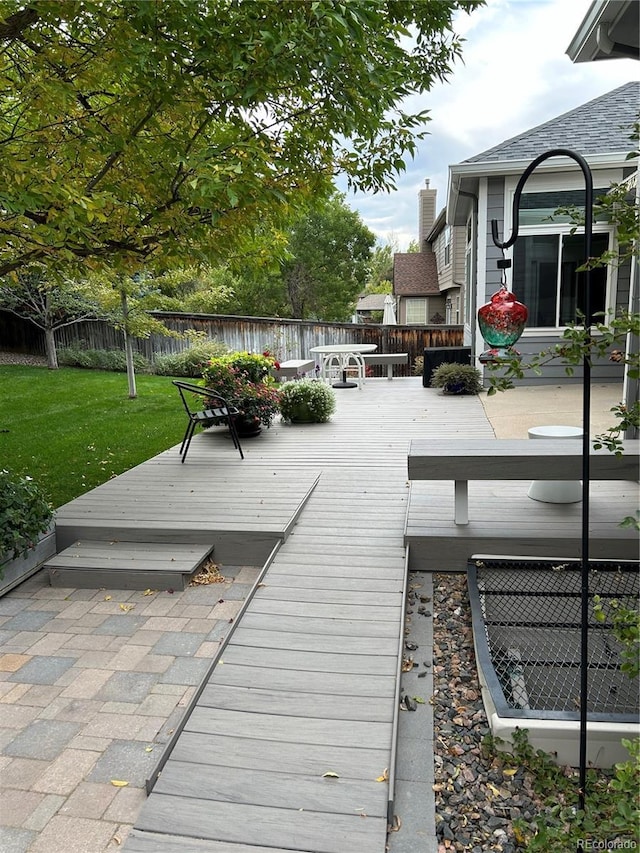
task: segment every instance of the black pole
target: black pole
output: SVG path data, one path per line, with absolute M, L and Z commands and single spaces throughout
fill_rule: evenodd
M 580 155 L 568 149 L 557 148 L 546 152 L 535 159 L 526 169 L 519 180 L 513 197 L 512 232 L 508 240 L 501 242 L 498 238 L 498 220 L 491 221 L 493 243 L 499 248 L 506 249 L 515 243 L 519 234 L 519 209 L 521 193 L 528 177 L 543 161 L 556 156 L 565 156 L 575 161 L 582 171 L 585 182 L 585 205 L 584 250 L 586 269 L 584 273 L 584 327 L 586 344 L 583 359 L 583 425 L 582 448 L 581 585 L 580 697 L 579 766 L 579 809 L 584 811 L 586 791 L 588 683 L 588 638 L 590 597 L 589 592 L 589 514 L 591 372 L 591 363 L 588 344 L 591 339 L 591 295 L 589 263 L 592 249 L 593 186 L 592 173 L 585 159 Z

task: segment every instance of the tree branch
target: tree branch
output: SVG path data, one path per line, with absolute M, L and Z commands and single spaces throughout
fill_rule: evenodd
M 0 23 L 0 41 L 12 41 L 18 39 L 26 29 L 30 27 L 39 20 L 39 14 L 38 9 L 32 6 L 28 6 L 5 19 L 4 23 Z

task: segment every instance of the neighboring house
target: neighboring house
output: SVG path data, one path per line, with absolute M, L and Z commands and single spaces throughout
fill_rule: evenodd
M 362 294 L 359 296 L 355 311 L 355 322 L 360 323 L 369 323 L 380 322 L 384 307 L 385 294 L 374 293 L 376 294 Z
M 465 341 L 477 358 L 485 347 L 477 326 L 476 312 L 501 285 L 501 272 L 496 266 L 503 253 L 491 241 L 491 219 L 498 219 L 500 240 L 511 234 L 512 202 L 516 185 L 525 168 L 538 156 L 553 148 L 567 148 L 584 156 L 593 174 L 594 195 L 603 195 L 612 184 L 625 180 L 637 170 L 636 164 L 626 158 L 634 143 L 629 139 L 640 105 L 640 83 L 634 81 L 449 168 L 447 223 L 465 230 Z M 584 175 L 571 158 L 553 157 L 543 162 L 527 180 L 520 200 L 520 237 L 505 255 L 513 260 L 507 285 L 529 309 L 528 325 L 517 347 L 525 356 L 557 342 L 567 325 L 576 321 L 582 302 L 580 287 L 581 274 L 575 272 L 583 260 L 583 230 L 573 233 L 569 217 L 550 217 L 557 208 L 567 205 L 584 206 Z M 592 271 L 592 313 L 629 307 L 631 262 L 618 267 L 612 266 Z M 616 236 L 612 224 L 602 220 L 594 224 L 592 255 L 616 248 Z M 620 380 L 623 368 L 609 360 L 593 366 L 594 380 Z M 541 377 L 528 377 L 527 382 L 554 382 L 567 377 L 561 365 L 549 365 Z M 576 369 L 575 380 L 582 374 Z
M 428 178 L 419 194 L 419 252 L 394 254 L 393 292 L 396 297 L 398 323 L 410 325 L 420 325 L 444 323 L 459 325 L 462 321 L 462 287 L 464 280 L 464 242 L 460 243 L 460 230 L 446 225 L 444 209 L 436 218 L 436 190 L 430 188 Z

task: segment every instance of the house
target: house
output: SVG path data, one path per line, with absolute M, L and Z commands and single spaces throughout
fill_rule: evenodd
M 428 178 L 419 194 L 419 252 L 394 254 L 393 277 L 393 292 L 397 301 L 398 322 L 406 325 L 449 324 L 460 324 L 462 313 L 462 291 L 464 279 L 464 242 L 460 239 L 464 229 L 450 227 L 446 222 L 444 209 L 436 217 L 436 206 L 437 190 L 430 188 Z
M 477 311 L 501 285 L 502 271 L 496 266 L 503 253 L 493 244 L 490 220 L 498 220 L 501 241 L 511 235 L 513 194 L 523 172 L 537 156 L 559 147 L 583 155 L 593 175 L 594 196 L 604 195 L 612 184 L 628 179 L 637 171 L 637 165 L 626 157 L 633 146 L 630 137 L 640 101 L 640 83 L 634 81 L 450 167 L 446 222 L 454 228 L 465 229 L 464 324 L 465 344 L 471 346 L 476 359 L 485 347 L 477 325 Z M 518 346 L 524 357 L 556 343 L 569 323 L 576 322 L 582 303 L 579 274 L 575 272 L 584 260 L 582 229 L 573 234 L 570 218 L 551 216 L 560 206 L 584 206 L 585 180 L 580 167 L 569 157 L 552 157 L 542 162 L 528 178 L 521 195 L 518 240 L 504 255 L 513 262 L 506 284 L 529 309 L 527 326 Z M 632 263 L 628 262 L 591 271 L 592 313 L 609 312 L 629 306 Z M 601 220 L 594 223 L 592 254 L 596 256 L 617 247 L 613 224 Z M 594 381 L 621 380 L 622 366 L 604 359 L 593 368 Z M 529 384 L 567 379 L 562 365 L 549 365 L 541 377 L 526 377 Z M 579 380 L 581 370 L 576 370 L 574 381 Z
M 381 321 L 384 308 L 385 293 L 377 293 L 371 294 L 361 293 L 356 304 L 354 322 L 359 323 L 373 323 Z

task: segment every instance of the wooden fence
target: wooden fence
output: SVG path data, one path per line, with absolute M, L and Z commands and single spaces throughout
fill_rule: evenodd
M 156 312 L 156 316 L 172 331 L 182 335 L 190 329 L 206 333 L 207 337 L 222 342 L 231 350 L 261 352 L 268 349 L 281 360 L 306 358 L 312 346 L 331 344 L 362 343 L 375 343 L 381 353 L 408 352 L 410 365 L 396 369 L 397 375 L 409 375 L 415 358 L 422 355 L 426 347 L 460 347 L 463 342 L 463 329 L 460 325 L 396 326 L 384 326 L 376 324 L 331 323 L 273 318 L 260 318 L 223 315 L 205 315 Z M 122 334 L 102 321 L 78 323 L 56 331 L 57 347 L 82 347 L 92 349 L 123 349 Z M 0 310 L 0 349 L 40 354 L 44 354 L 44 336 L 35 326 Z M 167 336 L 154 335 L 147 340 L 134 341 L 135 349 L 152 362 L 157 355 L 179 352 L 188 345 L 186 339 Z

